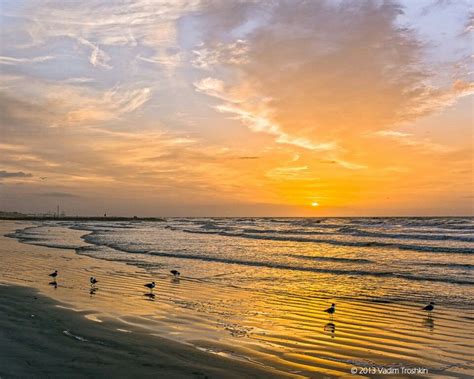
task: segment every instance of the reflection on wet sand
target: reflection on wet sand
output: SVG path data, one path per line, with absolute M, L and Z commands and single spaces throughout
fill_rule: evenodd
M 354 362 L 378 362 L 390 358 L 394 363 L 403 364 L 415 362 L 434 370 L 440 367 L 450 367 L 442 373 L 456 378 L 460 372 L 470 374 L 474 372 L 472 361 L 458 346 L 473 346 L 469 334 L 468 323 L 472 321 L 472 310 L 454 308 L 440 303 L 432 315 L 421 311 L 421 302 L 406 303 L 386 300 L 387 294 L 374 283 L 366 283 L 381 300 L 377 302 L 356 298 L 329 297 L 324 277 L 313 276 L 307 282 L 307 288 L 299 288 L 307 274 L 284 279 L 284 271 L 278 270 L 283 285 L 278 291 L 269 291 L 267 287 L 253 288 L 250 284 L 257 274 L 270 281 L 275 277 L 275 273 L 266 269 L 260 269 L 244 280 L 235 280 L 231 286 L 219 276 L 210 280 L 206 274 L 202 278 L 189 273 L 179 282 L 160 266 L 157 270 L 144 269 L 131 265 L 76 255 L 73 251 L 26 245 L 0 236 L 0 252 L 2 259 L 0 278 L 6 282 L 38 287 L 41 291 L 76 310 L 87 310 L 88 318 L 125 322 L 126 329 L 154 334 L 192 344 L 200 348 L 230 356 L 238 356 L 289 372 L 297 369 L 305 377 L 333 376 L 340 377 L 347 375 Z M 61 275 L 61 290 L 50 291 L 55 279 L 49 286 L 44 272 L 53 259 Z M 99 294 L 96 288 L 88 287 L 91 273 L 97 276 L 101 285 Z M 145 283 L 153 284 L 153 279 L 157 286 L 144 287 Z M 242 273 L 232 271 L 233 278 Z M 335 313 L 323 312 L 334 308 Z M 336 321 L 338 336 L 335 340 Z M 463 361 L 464 367 L 455 366 Z M 21 260 L 18 253 L 21 248 Z
M 331 335 L 331 338 L 333 338 L 335 337 L 335 333 L 336 327 L 334 323 L 330 322 L 324 326 L 324 330 L 326 333 L 327 334 Z
M 423 325 L 431 332 L 433 332 L 435 327 L 435 322 L 431 314 L 429 314 L 423 321 Z
M 144 293 L 143 297 L 144 296 L 148 299 L 146 300 L 154 301 L 155 299 L 155 294 L 153 293 Z
M 54 287 L 56 289 L 58 286 L 58 284 L 56 280 L 55 280 L 53 281 L 52 281 L 48 283 L 49 285 Z

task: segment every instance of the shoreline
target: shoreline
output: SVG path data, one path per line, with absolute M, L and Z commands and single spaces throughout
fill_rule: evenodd
M 112 321 L 96 323 L 86 319 L 81 313 L 62 307 L 58 302 L 39 294 L 37 290 L 19 286 L 8 286 L 0 285 L 0 377 L 72 377 L 85 376 L 104 377 L 113 375 L 115 377 L 149 377 L 159 375 L 176 378 L 263 378 L 292 377 L 283 373 L 253 364 L 230 359 L 201 351 L 191 346 L 148 334 L 144 331 L 125 332 L 122 324 Z
M 0 270 L 0 282 L 38 290 L 40 294 L 89 324 L 94 331 L 95 326 L 107 326 L 115 338 L 129 337 L 131 333 L 146 336 L 150 349 L 166 350 L 170 340 L 181 347 L 202 353 L 197 362 L 208 367 L 207 357 L 225 358 L 240 367 L 241 363 L 263 370 L 263 374 L 255 373 L 255 377 L 339 377 L 349 375 L 352 367 L 379 367 L 387 370 L 399 367 L 424 367 L 432 374 L 464 378 L 472 371 L 472 360 L 461 358 L 458 346 L 472 346 L 463 333 L 474 315 L 467 308 L 460 313 L 458 308 L 440 302 L 433 316 L 421 311 L 422 303 L 400 302 L 375 302 L 340 297 L 329 298 L 325 289 L 319 285 L 309 296 L 296 296 L 243 289 L 207 280 L 193 275 L 190 266 L 182 278 L 176 280 L 166 271 L 171 267 L 182 268 L 181 262 L 169 261 L 161 257 L 144 265 L 135 264 L 136 254 L 122 255 L 123 261 L 110 260 L 88 255 L 79 254 L 73 249 L 55 248 L 23 243 L 19 239 L 3 237 L 21 223 L 3 223 L 0 241 L 0 255 L 4 263 Z M 83 231 L 60 227 L 51 233 L 57 233 L 68 245 L 78 240 Z M 69 327 L 60 331 L 61 336 L 81 342 L 74 337 L 89 338 Z M 323 312 L 325 306 L 335 300 L 338 305 L 337 315 L 332 317 Z M 57 288 L 51 286 L 47 274 L 57 269 L 60 273 Z M 90 291 L 89 279 L 91 275 L 99 277 L 98 293 Z M 158 282 L 152 299 L 143 284 L 152 280 Z M 232 376 L 235 369 L 226 364 Z M 238 377 L 253 377 L 239 372 Z M 217 377 L 227 377 L 218 372 Z M 68 329 L 71 335 L 63 334 Z
M 58 216 L 41 216 L 21 214 L 3 215 L 0 214 L 0 221 L 124 221 L 128 222 L 133 221 L 164 222 L 168 219 L 204 219 L 208 218 L 223 219 L 244 219 L 248 218 L 271 219 L 365 219 L 369 218 L 380 219 L 403 219 L 407 218 L 420 219 L 432 219 L 455 218 L 474 218 L 473 214 L 449 216 L 450 215 L 436 216 L 156 216 L 152 217 L 130 216 Z

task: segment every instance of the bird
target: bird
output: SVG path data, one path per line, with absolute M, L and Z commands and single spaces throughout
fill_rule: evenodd
M 333 303 L 330 308 L 326 309 L 325 312 L 327 312 L 327 313 L 332 315 L 333 314 L 335 313 L 335 304 Z
M 150 289 L 151 292 L 155 287 L 155 285 L 156 287 L 155 282 L 150 282 L 152 283 L 148 283 L 144 285 L 146 287 Z
M 434 307 L 435 303 L 433 302 L 431 302 L 423 308 L 423 310 L 427 311 L 431 311 L 430 312 L 434 310 Z
M 50 277 L 55 278 L 58 276 L 58 272 L 56 269 L 53 273 L 49 274 Z
M 96 278 L 92 277 L 90 277 L 90 282 L 92 287 L 93 286 L 97 283 L 98 283 L 98 280 Z
M 176 277 L 180 276 L 180 272 L 176 270 L 171 270 L 170 273 Z

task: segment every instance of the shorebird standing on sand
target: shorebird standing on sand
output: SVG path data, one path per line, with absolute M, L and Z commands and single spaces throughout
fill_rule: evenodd
M 423 308 L 423 310 L 428 311 L 430 312 L 434 310 L 434 307 L 435 303 L 434 302 L 430 302 L 428 305 Z
M 335 308 L 335 304 L 333 303 L 330 308 L 329 308 L 324 311 L 331 315 L 333 315 L 334 314 L 336 309 Z
M 90 280 L 91 286 L 96 286 L 94 285 L 99 282 L 98 281 L 95 277 L 90 277 Z
M 155 286 L 155 282 L 150 282 L 152 283 L 148 283 L 144 285 L 146 287 L 150 289 L 150 292 L 152 292 L 156 285 Z
M 176 270 L 172 270 L 169 272 L 173 275 L 174 275 L 175 278 L 180 276 L 180 272 Z
M 54 279 L 58 276 L 58 271 L 56 270 L 52 273 L 48 275 Z

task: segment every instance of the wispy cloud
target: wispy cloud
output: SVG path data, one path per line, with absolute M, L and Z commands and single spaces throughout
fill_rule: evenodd
M 41 197 L 56 198 L 63 198 L 61 199 L 67 198 L 69 199 L 80 198 L 80 196 L 72 193 L 64 192 L 48 192 L 44 193 L 40 193 L 36 195 Z
M 293 136 L 281 130 L 280 126 L 274 122 L 265 114 L 265 110 L 258 112 L 245 110 L 245 99 L 238 97 L 238 94 L 226 93 L 225 85 L 223 81 L 212 77 L 208 77 L 194 83 L 194 85 L 197 91 L 221 100 L 224 100 L 225 102 L 216 106 L 215 109 L 222 113 L 226 113 L 230 114 L 247 126 L 253 131 L 266 133 L 274 136 L 277 143 L 293 145 L 302 148 L 312 150 L 329 150 L 333 149 L 337 146 L 333 142 L 325 143 L 315 143 L 306 138 Z M 261 104 L 265 104 L 264 100 Z
M 9 65 L 27 64 L 30 63 L 40 63 L 45 62 L 51 60 L 55 58 L 54 56 L 48 56 L 43 56 L 28 58 L 19 58 L 3 56 L 0 56 L 0 64 Z
M 5 178 L 28 178 L 34 176 L 30 173 L 25 173 L 20 171 L 18 172 L 9 172 L 4 170 L 0 170 L 0 179 Z
M 92 43 L 84 38 L 80 37 L 79 36 L 78 41 L 85 46 L 91 49 L 91 53 L 89 58 L 89 62 L 95 67 L 98 67 L 106 69 L 111 69 L 112 67 L 108 62 L 111 60 L 109 55 L 99 48 L 99 46 Z

